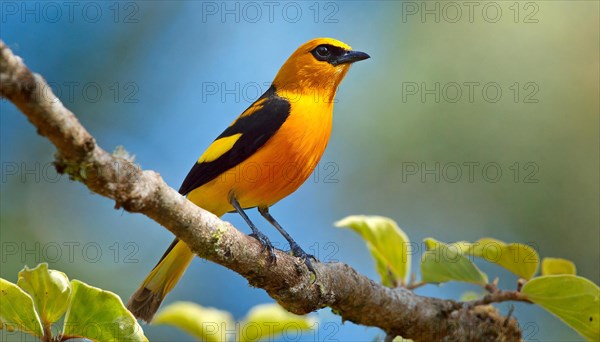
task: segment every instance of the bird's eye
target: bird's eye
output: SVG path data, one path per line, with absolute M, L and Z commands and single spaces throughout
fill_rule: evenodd
M 331 53 L 328 47 L 323 45 L 319 46 L 318 46 L 315 51 L 318 56 L 324 58 L 328 58 Z

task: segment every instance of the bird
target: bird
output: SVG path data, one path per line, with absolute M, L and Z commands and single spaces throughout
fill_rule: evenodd
M 313 172 L 324 152 L 328 143 L 332 127 L 334 99 L 339 85 L 353 63 L 370 58 L 367 53 L 354 50 L 347 44 L 332 38 L 315 38 L 301 45 L 282 65 L 269 88 L 220 134 L 210 145 L 194 164 L 179 189 L 179 193 L 198 206 L 220 217 L 229 212 L 239 213 L 253 232 L 249 235 L 259 240 L 270 261 L 276 261 L 273 245 L 248 217 L 244 210 L 255 208 L 272 225 L 279 231 L 288 242 L 293 255 L 302 259 L 309 270 L 314 273 L 310 260 L 314 257 L 303 250 L 271 215 L 269 208 L 298 189 Z M 165 297 L 175 286 L 195 256 L 185 243 L 175 238 L 160 260 L 147 276 L 128 301 L 127 308 L 139 319 L 150 322 Z

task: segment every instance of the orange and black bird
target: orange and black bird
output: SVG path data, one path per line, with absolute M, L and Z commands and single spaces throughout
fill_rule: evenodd
M 217 137 L 196 162 L 183 182 L 179 192 L 197 205 L 220 217 L 229 212 L 238 212 L 252 229 L 252 234 L 267 250 L 273 260 L 275 256 L 271 242 L 249 219 L 244 210 L 256 207 L 261 215 L 281 233 L 288 242 L 294 255 L 303 259 L 309 269 L 314 272 L 310 262 L 311 256 L 305 253 L 269 212 L 270 207 L 296 190 L 311 174 L 317 165 L 327 145 L 332 127 L 333 101 L 338 87 L 352 63 L 369 58 L 367 53 L 352 50 L 346 43 L 330 38 L 317 38 L 303 44 L 291 55 L 279 70 L 270 88 Z M 177 283 L 194 257 L 190 249 L 176 238 L 128 302 L 128 308 L 137 318 L 150 322 L 165 296 Z M 242 172 L 247 168 L 255 171 L 250 178 Z

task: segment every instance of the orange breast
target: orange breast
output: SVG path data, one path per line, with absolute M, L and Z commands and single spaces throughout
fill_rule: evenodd
M 264 205 L 270 206 L 297 190 L 311 174 L 317 165 L 324 152 L 331 133 L 333 103 L 316 102 L 312 97 L 304 96 L 298 100 L 291 102 L 291 113 L 287 120 L 270 140 L 251 157 L 210 182 L 191 192 L 187 197 L 193 202 L 219 216 L 234 209 L 228 203 L 229 192 L 233 191 L 243 208 L 247 208 Z

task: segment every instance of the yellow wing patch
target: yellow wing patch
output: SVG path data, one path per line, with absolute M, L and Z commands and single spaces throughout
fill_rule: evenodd
M 198 163 L 209 162 L 213 161 L 217 159 L 230 150 L 235 143 L 242 135 L 242 133 L 238 133 L 230 136 L 221 138 L 213 142 L 198 160 Z
M 262 109 L 267 99 L 265 98 L 264 98 L 257 101 L 250 107 L 239 116 L 238 119 L 242 117 L 245 117 L 253 114 L 258 111 Z
M 263 108 L 264 102 L 268 99 L 264 98 L 260 99 L 248 108 L 233 121 L 229 127 L 230 127 L 236 124 L 238 120 L 244 117 L 250 116 L 251 115 L 258 111 L 262 110 Z

